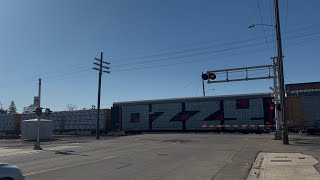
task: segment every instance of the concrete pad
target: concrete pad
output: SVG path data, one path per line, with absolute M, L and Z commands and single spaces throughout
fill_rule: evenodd
M 316 179 L 320 180 L 320 175 L 317 171 L 313 166 L 319 162 L 311 156 L 298 153 L 259 153 L 254 164 L 253 165 L 249 174 L 247 180 L 284 180 L 288 179 L 293 180 L 312 180 Z

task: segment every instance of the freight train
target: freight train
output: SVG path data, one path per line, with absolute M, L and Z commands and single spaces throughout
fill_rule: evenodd
M 167 99 L 119 102 L 114 102 L 112 109 L 102 109 L 100 115 L 100 132 L 106 132 L 118 130 L 128 132 L 167 131 L 199 131 L 248 132 L 261 132 L 275 129 L 274 114 L 275 108 L 272 101 L 272 94 L 268 93 L 261 93 L 259 94 L 250 94 L 221 96 L 201 97 Z M 311 134 L 320 133 L 320 125 L 319 112 L 320 96 L 314 95 L 293 96 L 288 92 L 286 110 L 286 115 L 289 125 L 289 130 L 297 132 L 303 130 L 307 131 Z M 88 131 L 95 134 L 96 126 L 96 109 L 90 110 L 66 111 L 54 112 L 48 117 L 41 117 L 53 121 L 53 128 L 55 133 Z M 36 118 L 36 114 L 18 114 L 10 115 L 0 115 L 0 135 L 5 134 L 20 134 L 20 127 L 21 121 Z
M 272 99 L 272 95 L 269 93 L 263 93 L 259 94 L 252 94 L 234 95 L 207 97 L 199 97 L 170 99 L 148 100 L 142 101 L 120 102 L 114 103 L 112 109 L 112 123 L 117 124 L 119 129 L 128 132 L 159 131 L 226 131 L 257 132 L 268 131 L 274 128 L 274 109 Z
M 76 133 L 90 132 L 95 133 L 97 116 L 97 110 L 92 109 L 90 110 L 64 111 L 54 112 L 48 117 L 42 116 L 41 119 L 45 119 L 52 120 L 53 124 L 53 129 L 54 133 L 59 133 L 57 134 L 73 132 Z M 33 119 L 37 118 L 36 114 L 32 113 L 30 114 L 10 114 L 0 115 L 0 135 L 19 135 L 20 131 L 21 121 L 26 120 Z M 100 123 L 100 131 L 105 131 L 110 120 L 111 115 L 110 114 L 110 109 L 101 109 L 99 118 L 100 120 L 99 125 Z

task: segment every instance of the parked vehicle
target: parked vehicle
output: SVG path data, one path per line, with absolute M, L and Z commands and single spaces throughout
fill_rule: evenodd
M 20 168 L 14 165 L 4 163 L 0 163 L 0 180 L 23 180 L 25 179 Z

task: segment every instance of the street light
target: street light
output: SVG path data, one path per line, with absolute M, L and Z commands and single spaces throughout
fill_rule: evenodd
M 256 26 L 270 26 L 276 28 L 276 26 L 275 25 L 265 24 L 253 24 L 249 26 L 248 27 L 248 28 L 252 28 Z
M 283 92 L 282 93 L 283 89 L 280 88 L 279 92 L 278 92 L 277 88 L 276 72 L 274 72 L 274 88 L 269 87 L 272 91 L 273 89 L 274 102 L 276 106 L 277 105 L 279 100 L 277 99 L 283 99 L 285 97 L 281 97 Z M 279 109 L 277 108 L 275 108 L 275 115 L 276 125 L 275 140 L 280 140 L 282 139 L 281 135 L 280 126 L 279 114 L 278 114 Z M 273 63 L 275 68 L 274 69 L 278 68 L 278 78 L 279 84 L 281 83 L 280 72 L 283 74 L 283 71 L 281 71 L 280 70 L 279 60 L 275 61 L 275 58 Z M 277 32 L 277 26 L 268 24 L 253 24 L 247 27 L 249 28 L 253 28 L 256 26 L 265 26 L 274 27 Z M 282 113 L 280 117 L 281 117 L 281 121 L 284 121 L 284 117 L 283 112 L 280 113 Z M 282 60 L 282 51 L 281 54 L 281 62 Z M 279 52 L 279 45 L 278 47 L 278 54 Z M 281 105 L 283 106 L 283 101 L 281 101 L 282 103 Z M 277 40 L 279 40 L 278 38 L 278 34 L 277 36 Z M 280 92 L 280 98 L 279 98 L 279 94 Z

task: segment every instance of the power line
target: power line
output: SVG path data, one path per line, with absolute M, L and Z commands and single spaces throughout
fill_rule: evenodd
M 250 39 L 249 39 L 238 41 L 231 42 L 227 43 L 219 44 L 211 46 L 202 47 L 194 48 L 187 49 L 179 51 L 167 53 L 155 54 L 143 56 L 140 56 L 131 58 L 131 59 L 135 59 L 139 58 L 140 59 L 144 59 L 149 58 L 162 56 L 173 55 L 189 53 L 193 51 L 201 51 L 214 48 L 219 47 L 230 45 L 241 44 L 239 43 L 244 43 L 257 40 L 257 38 L 252 38 Z M 145 61 L 136 61 L 132 63 L 128 63 L 118 64 L 114 65 L 113 67 L 121 66 L 131 64 L 138 64 L 136 63 L 147 62 Z
M 269 0 L 270 4 L 269 3 L 270 7 L 269 5 L 270 9 L 269 7 L 270 11 L 270 15 L 271 25 L 275 25 L 274 19 L 273 6 L 273 0 Z M 272 43 L 273 47 L 273 51 L 275 51 L 272 53 L 276 54 L 277 53 L 276 44 L 275 35 L 275 31 L 272 31 L 272 39 L 274 42 Z
M 145 58 L 148 57 L 154 57 L 168 55 L 170 55 L 181 54 L 185 56 L 166 57 L 160 59 L 146 60 L 140 61 L 136 61 L 129 63 L 125 63 L 114 65 L 114 67 L 128 66 L 133 65 L 140 65 L 153 62 L 167 60 L 171 60 L 185 58 L 188 56 L 194 56 L 193 54 L 189 54 L 195 52 L 193 51 L 203 51 L 214 48 L 215 47 L 219 47 L 228 45 L 232 45 L 258 40 L 257 38 L 253 38 L 245 40 L 227 43 L 211 46 L 199 48 L 195 48 L 181 51 L 176 52 L 172 52 L 163 54 L 157 54 L 144 56 L 140 56 Z M 238 46 L 236 47 L 230 48 L 226 48 L 221 50 L 217 50 L 217 52 L 223 52 L 229 50 L 227 49 L 231 50 L 239 48 L 243 48 L 244 46 Z M 252 44 L 246 45 L 246 46 L 259 45 L 265 44 L 263 43 L 257 43 L 256 44 Z M 294 31 L 289 33 L 287 34 L 295 34 Z M 268 41 L 267 39 L 267 42 L 272 42 L 275 40 Z M 201 52 L 196 53 L 199 55 L 201 55 Z M 298 37 L 300 36 L 296 36 L 294 37 Z M 208 53 L 203 53 L 206 54 Z
M 81 68 L 81 69 L 74 71 L 70 72 L 57 75 L 49 76 L 45 76 L 41 78 L 43 79 L 50 79 L 59 77 L 66 76 L 73 74 L 84 72 L 89 71 L 89 68 Z
M 270 57 L 272 57 L 270 49 L 268 42 L 268 41 L 265 30 L 264 26 L 262 26 L 265 38 L 265 39 L 268 49 Z M 261 22 L 263 24 L 264 24 L 262 15 L 260 5 L 259 0 L 257 0 L 257 3 L 259 11 Z
M 188 82 L 184 87 L 179 90 L 177 94 L 179 94 L 185 89 L 192 84 L 194 80 L 192 80 Z
M 179 56 L 172 57 L 158 58 L 160 59 L 150 60 L 142 61 L 134 63 L 130 63 L 120 65 L 122 66 L 135 65 L 142 65 L 148 63 L 146 64 L 153 62 L 161 61 L 161 62 L 169 60 L 170 61 L 177 59 L 181 59 L 198 56 L 207 55 L 217 53 L 224 52 L 232 50 L 236 50 L 241 49 L 258 45 L 261 45 L 265 43 L 263 42 L 258 42 L 260 43 L 248 44 L 250 45 L 239 46 L 228 48 L 226 48 L 218 50 L 211 51 L 197 52 L 192 53 Z
M 320 26 L 320 24 L 313 24 L 315 25 L 304 26 L 300 28 L 296 28 L 291 30 L 291 33 L 290 31 L 286 33 L 289 34 L 299 31 L 301 32 L 302 31 L 308 30 L 313 28 L 318 27 Z
M 298 42 L 287 45 L 286 47 L 290 47 L 299 45 L 308 43 L 313 42 L 317 40 L 320 40 L 320 37 L 315 38 L 311 39 L 310 39 Z
M 197 49 L 210 48 L 228 45 L 245 42 L 248 41 L 252 41 L 257 40 L 261 38 L 263 38 L 266 36 L 257 36 L 257 37 L 250 39 L 243 40 L 232 42 L 213 45 L 206 47 L 202 47 L 188 48 L 184 47 L 180 48 L 168 48 L 164 50 L 168 50 L 172 49 L 173 51 L 174 52 L 158 53 L 146 55 L 143 55 L 129 56 L 121 58 L 117 57 L 108 57 L 111 58 L 114 60 L 118 60 L 119 61 L 124 60 L 143 59 L 161 56 L 172 55 L 176 54 L 180 54 L 186 52 L 197 50 Z M 294 29 L 291 31 L 286 33 L 288 34 L 294 33 L 299 30 L 304 30 L 306 29 L 315 27 L 320 26 L 320 24 L 316 24 L 318 25 L 303 26 L 303 28 L 300 28 Z M 208 41 L 204 41 L 204 43 L 196 43 L 200 45 L 203 44 L 209 44 L 216 43 L 217 40 L 212 41 L 212 40 Z M 125 65 L 127 64 L 116 64 L 116 66 Z M 274 32 L 273 30 L 271 35 L 274 34 Z
M 286 42 L 287 27 L 288 17 L 289 4 L 288 6 L 289 1 L 287 0 L 286 3 L 286 9 L 285 24 L 285 33 L 284 37 L 285 35 L 284 40 L 284 46 Z
M 286 34 L 297 34 L 294 32 L 298 31 L 299 35 L 293 36 L 287 39 L 301 38 L 301 35 L 308 36 L 319 34 L 320 32 L 306 33 L 300 33 L 302 31 L 304 31 L 312 29 L 316 27 L 320 26 L 319 24 L 315 24 L 317 25 L 312 25 L 301 28 L 294 29 Z M 172 64 L 156 65 L 144 67 L 140 67 L 121 69 L 117 69 L 114 71 L 122 71 L 133 70 L 151 68 L 155 68 L 169 66 L 181 64 L 195 61 L 196 60 L 191 60 L 189 61 L 177 62 Z M 89 68 L 81 68 L 81 69 L 74 71 L 60 74 L 51 76 L 44 76 L 43 79 L 55 79 L 59 77 L 63 77 L 83 72 L 89 72 Z M 289 47 L 307 43 L 315 41 L 320 39 L 316 37 L 316 38 L 304 40 L 299 42 L 291 43 L 285 46 L 285 47 Z M 215 52 L 207 53 L 206 54 L 218 53 L 219 51 L 221 52 L 225 52 L 229 50 L 235 50 L 233 49 L 248 47 L 247 45 L 243 47 L 239 46 L 231 48 L 223 49 Z M 250 39 L 239 41 L 229 43 L 225 43 L 225 45 L 228 44 L 236 44 L 240 42 L 249 42 L 254 40 L 257 38 L 254 38 Z M 230 55 L 224 56 L 219 56 L 222 57 L 230 57 L 235 55 L 244 54 L 244 52 L 239 52 L 241 53 L 234 53 Z M 259 52 L 267 49 L 264 48 L 262 49 L 256 49 L 254 52 Z M 253 46 L 262 44 L 264 43 L 258 43 L 249 45 L 250 46 Z M 179 57 L 178 59 L 188 58 L 188 55 L 183 57 Z M 168 59 L 172 60 L 175 58 L 170 58 Z M 149 62 L 149 61 L 144 61 L 144 63 Z M 250 51 L 251 54 L 253 51 Z M 155 61 L 151 61 L 152 62 L 156 61 L 154 60 Z M 160 60 L 155 60 L 158 61 Z
M 225 49 L 218 51 L 212 51 L 201 53 L 196 53 L 188 55 L 182 56 L 172 58 L 160 59 L 163 60 L 168 60 L 179 59 L 183 59 L 192 57 L 196 56 L 207 55 L 215 53 L 229 51 L 231 50 L 244 48 L 252 46 L 264 44 L 264 42 L 262 43 L 257 43 L 249 45 L 238 47 L 231 48 Z M 191 61 L 186 61 L 173 63 L 169 64 L 159 65 L 155 65 L 143 67 L 144 68 L 149 68 L 165 66 L 171 65 L 182 64 L 195 61 L 196 62 L 193 58 Z M 114 69 L 114 71 L 123 71 L 135 69 L 140 69 L 140 67 L 137 67 L 133 68 L 126 68 Z M 155 60 L 158 61 L 160 60 Z M 148 62 L 150 62 L 149 60 Z
M 130 68 L 115 69 L 114 71 L 127 71 L 143 69 L 155 68 L 171 66 L 176 65 L 187 63 L 196 62 L 193 58 L 192 60 L 180 62 L 170 63 L 171 64 L 154 65 L 138 67 Z M 65 73 L 59 75 L 43 77 L 46 79 L 49 79 L 66 76 L 74 74 L 81 72 L 85 72 L 90 70 L 86 68 L 85 70 L 81 70 Z M 317 36 L 316 38 L 310 39 L 305 40 L 293 43 L 287 44 L 286 47 L 289 47 L 307 43 L 310 42 L 312 42 L 319 39 Z M 243 54 L 243 52 L 239 52 L 241 53 L 235 53 L 231 55 L 226 56 L 222 56 L 223 57 L 230 57 L 236 55 Z M 309 34 L 305 34 L 305 36 L 319 34 L 320 32 L 316 32 L 316 33 Z M 262 51 L 267 49 L 264 48 L 262 49 L 254 50 L 257 52 Z M 291 38 L 297 38 L 301 36 L 299 36 L 295 36 Z M 212 61 L 208 59 L 207 61 Z M 264 43 L 260 43 L 258 44 L 262 44 Z M 252 52 L 251 50 L 250 52 Z M 221 59 L 221 55 L 220 57 Z M 201 60 L 200 62 L 202 62 Z
M 127 71 L 145 69 L 151 69 L 155 68 L 171 66 L 180 64 L 189 63 L 201 63 L 204 61 L 199 61 L 189 60 L 189 61 L 166 64 L 154 66 L 140 67 L 123 69 L 115 70 L 113 71 L 119 71 L 119 72 L 123 71 Z M 314 38 L 305 40 L 288 44 L 287 43 L 286 47 L 290 47 L 297 46 L 303 44 L 305 44 L 319 40 L 320 40 L 320 37 L 316 37 Z M 88 70 L 82 70 L 65 73 L 58 75 L 45 77 L 43 78 L 50 79 L 54 79 L 60 77 L 67 76 L 81 72 L 85 72 L 85 71 L 89 72 L 89 68 Z M 267 50 L 266 48 L 261 48 L 253 51 L 249 51 L 237 53 L 230 54 L 226 56 L 219 56 L 219 60 L 222 60 L 220 59 L 247 53 L 253 54 L 251 53 Z M 208 61 L 212 62 L 212 58 L 208 59 L 205 60 Z M 35 80 L 32 80 L 32 82 L 35 82 Z M 65 79 L 64 77 L 63 79 Z
M 116 71 L 129 71 L 134 70 L 147 69 L 163 67 L 176 65 L 180 64 L 191 63 L 202 63 L 202 61 L 194 61 L 193 59 L 191 60 L 182 62 L 178 62 L 169 64 L 156 65 L 148 66 L 136 67 L 132 68 L 120 69 L 113 70 Z M 318 38 L 316 38 L 307 40 L 294 43 L 290 44 L 287 44 L 286 47 L 289 47 L 298 45 L 303 44 L 317 40 L 319 40 L 320 38 L 320 37 Z M 254 51 L 258 51 L 256 52 L 266 50 L 268 49 L 265 48 L 256 50 Z M 244 54 L 242 53 L 235 53 L 237 54 L 233 54 L 233 56 L 235 55 Z M 212 61 L 209 59 L 207 59 L 207 61 Z M 230 54 L 229 56 L 226 57 L 230 57 Z M 252 53 L 252 51 L 249 52 Z
M 228 51 L 241 49 L 254 46 L 261 45 L 265 43 L 263 42 L 258 42 L 260 43 L 248 44 L 243 46 L 239 46 L 228 48 L 212 51 L 197 52 L 195 53 L 183 55 L 182 56 L 168 57 L 159 59 L 142 61 L 139 63 L 129 63 L 124 65 L 126 66 L 135 65 L 133 66 L 149 64 L 154 62 L 158 62 L 162 63 L 164 61 L 169 61 L 183 59 L 192 57 L 205 55 L 217 53 L 226 52 Z M 319 32 L 315 32 L 310 34 L 302 34 L 305 36 L 315 35 L 320 33 L 320 30 Z M 290 37 L 290 39 L 301 38 L 301 35 L 296 35 L 298 36 L 294 36 Z M 116 69 L 117 71 L 121 69 L 120 67 L 120 69 Z M 126 69 L 128 68 L 123 68 Z M 270 40 L 269 42 L 271 42 Z
M 290 81 L 291 84 L 293 84 L 293 83 L 284 73 L 285 78 Z

